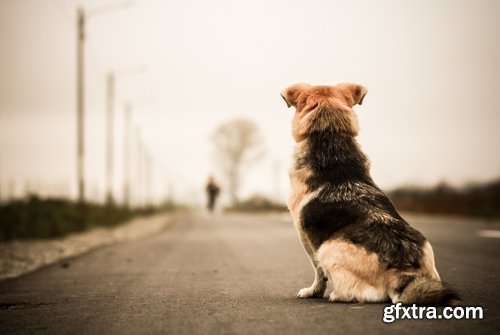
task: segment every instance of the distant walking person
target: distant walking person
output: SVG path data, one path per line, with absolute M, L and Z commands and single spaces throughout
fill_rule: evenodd
M 217 184 L 214 177 L 210 176 L 207 184 L 206 189 L 208 200 L 208 209 L 210 213 L 213 213 L 215 207 L 215 203 L 219 194 L 220 190 L 220 188 Z

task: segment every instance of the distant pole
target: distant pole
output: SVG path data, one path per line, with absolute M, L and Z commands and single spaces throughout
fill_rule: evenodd
M 145 207 L 149 207 L 149 195 L 150 197 L 149 191 L 150 177 L 149 170 L 150 166 L 149 155 L 149 149 L 147 148 L 145 144 L 144 143 L 143 158 L 143 163 L 144 161 L 143 170 L 143 187 L 144 203 Z
M 106 203 L 109 205 L 113 204 L 114 201 L 113 196 L 113 139 L 114 135 L 113 116 L 114 89 L 115 78 L 113 73 L 109 72 L 107 78 L 107 123 L 106 158 L 106 176 L 107 182 Z
M 130 204 L 130 150 L 131 128 L 131 116 L 132 108 L 131 104 L 126 104 L 125 107 L 124 123 L 125 121 L 124 130 L 124 187 L 123 191 L 124 197 L 124 204 L 127 208 Z
M 77 30 L 76 71 L 77 121 L 77 177 L 78 201 L 81 205 L 85 203 L 85 193 L 84 168 L 85 164 L 84 153 L 84 56 L 85 28 L 86 18 L 86 14 L 83 8 L 79 7 L 77 10 Z M 129 1 L 122 1 L 122 2 L 110 5 L 106 5 L 95 9 L 87 13 L 91 16 L 98 14 L 110 12 L 128 6 L 133 2 Z
M 141 131 L 139 127 L 138 127 L 136 132 L 137 136 L 137 151 L 136 155 L 137 165 L 137 191 L 136 189 L 138 207 L 142 207 L 142 193 L 143 187 L 142 183 L 143 177 L 142 179 L 143 174 L 142 169 L 143 171 L 143 147 L 141 137 Z
M 148 207 L 149 203 L 149 186 L 148 188 L 149 180 L 149 176 L 148 171 L 149 167 L 148 154 L 148 149 L 145 143 L 143 143 L 143 171 L 142 169 L 143 175 L 142 179 L 143 191 L 143 195 L 144 207 Z
M 85 14 L 83 8 L 78 8 L 77 13 L 77 75 L 76 77 L 77 81 L 76 85 L 77 89 L 77 160 L 77 174 L 78 196 L 78 201 L 81 205 L 85 203 L 84 163 L 84 50 L 85 28 Z
M 151 151 L 147 150 L 145 158 L 146 164 L 146 183 L 147 205 L 148 207 L 152 206 L 153 200 L 153 186 L 152 188 L 153 180 L 153 162 L 152 155 Z
M 166 198 L 168 203 L 173 203 L 174 201 L 175 196 L 174 191 L 174 186 L 171 179 L 168 179 L 167 184 L 167 196 Z

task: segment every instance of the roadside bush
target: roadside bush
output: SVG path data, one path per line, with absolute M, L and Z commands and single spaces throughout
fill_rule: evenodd
M 420 212 L 440 214 L 449 214 L 490 218 L 500 218 L 500 179 L 489 183 L 481 184 L 474 184 L 461 188 L 455 188 L 443 183 L 431 188 L 407 187 L 399 188 L 389 193 L 390 198 L 392 199 L 398 209 L 415 212 Z
M 70 233 L 80 231 L 99 226 L 108 227 L 114 226 L 123 222 L 131 218 L 136 215 L 145 215 L 154 213 L 157 209 L 152 207 L 134 210 L 121 206 L 107 206 L 94 203 L 88 203 L 82 206 L 72 201 L 65 199 L 43 199 L 36 196 L 31 196 L 25 199 L 18 200 L 3 204 L 0 204 L 0 240 L 24 239 L 33 238 L 51 238 L 64 236 Z

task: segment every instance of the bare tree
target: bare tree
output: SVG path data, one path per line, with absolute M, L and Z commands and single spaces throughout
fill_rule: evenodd
M 243 169 L 249 167 L 263 156 L 263 142 L 262 137 L 257 127 L 253 122 L 243 119 L 236 119 L 219 126 L 212 135 L 212 139 L 216 149 L 217 162 L 223 173 L 227 183 L 230 197 L 233 204 L 237 204 L 239 200 L 238 196 L 240 187 L 242 182 L 242 175 Z

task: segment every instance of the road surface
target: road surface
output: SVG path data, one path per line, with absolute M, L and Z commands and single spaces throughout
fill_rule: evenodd
M 433 244 L 438 268 L 442 278 L 458 290 L 467 306 L 481 306 L 485 308 L 483 320 L 398 320 L 390 324 L 382 323 L 384 304 L 348 304 L 330 303 L 325 299 L 295 299 L 296 291 L 310 284 L 313 273 L 287 216 L 228 215 L 215 217 L 195 216 L 181 218 L 157 235 L 98 249 L 84 255 L 60 262 L 19 278 L 0 283 L 0 334 L 289 334 L 494 334 L 500 329 L 499 274 L 500 239 L 494 237 L 500 224 L 463 220 L 413 217 L 409 221 L 424 233 Z

